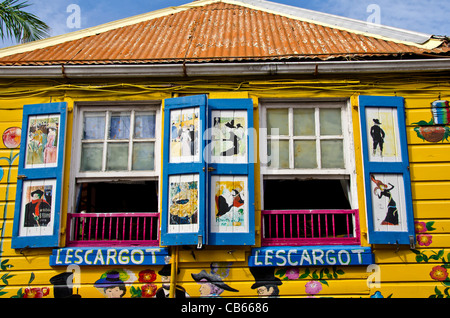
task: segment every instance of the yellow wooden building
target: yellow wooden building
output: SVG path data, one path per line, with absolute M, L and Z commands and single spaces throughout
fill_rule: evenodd
M 444 298 L 449 296 L 450 238 L 450 106 L 450 48 L 448 38 L 407 31 L 259 0 L 202 0 L 63 35 L 0 50 L 0 228 L 1 298 L 90 298 L 229 297 Z

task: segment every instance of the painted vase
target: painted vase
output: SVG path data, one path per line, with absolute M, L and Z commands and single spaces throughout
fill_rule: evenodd
M 450 113 L 449 102 L 445 100 L 437 100 L 431 103 L 431 109 L 433 116 L 434 124 L 437 125 L 446 125 L 450 123 Z

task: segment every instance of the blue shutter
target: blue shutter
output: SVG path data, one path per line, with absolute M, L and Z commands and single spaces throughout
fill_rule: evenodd
M 24 105 L 23 112 L 22 135 L 19 162 L 14 221 L 12 239 L 12 248 L 27 248 L 58 247 L 59 243 L 64 157 L 66 126 L 66 115 L 67 107 L 66 103 L 50 103 L 46 104 Z
M 413 248 L 415 240 L 414 220 L 412 200 L 405 118 L 404 99 L 399 97 L 359 96 L 359 103 L 361 126 L 361 134 L 362 138 L 367 218 L 369 237 L 369 244 L 408 244 Z
M 219 156 L 217 161 L 210 157 L 208 165 L 208 187 L 210 192 L 208 198 L 209 223 L 208 244 L 213 245 L 255 245 L 255 231 L 254 169 L 254 142 L 253 101 L 249 99 L 210 99 L 208 103 L 210 128 L 214 130 L 215 114 L 223 114 L 222 126 L 234 126 L 229 136 L 235 140 L 227 140 L 223 145 L 223 151 L 230 153 L 231 147 L 238 153 L 227 157 Z M 229 211 L 226 203 L 223 212 L 219 211 L 219 199 L 225 200 L 219 196 L 225 191 L 227 192 L 233 190 L 233 206 Z M 229 118 L 235 118 L 231 124 Z M 236 189 L 232 190 L 231 182 Z M 207 153 L 211 154 L 211 146 Z M 218 216 L 227 211 L 223 216 Z
M 207 99 L 206 95 L 199 95 L 176 98 L 166 99 L 164 109 L 163 173 L 162 186 L 161 242 L 161 246 L 184 245 L 196 245 L 200 246 L 206 243 L 205 230 L 205 216 L 206 178 L 205 163 L 202 150 L 205 146 L 203 135 L 205 128 Z M 184 157 L 184 151 L 189 151 L 185 146 L 190 144 L 185 141 L 192 137 L 186 129 L 192 125 L 190 116 L 197 112 L 198 116 L 193 124 L 198 125 L 194 130 L 197 134 L 194 140 L 199 143 L 195 144 L 198 156 Z
M 184 245 L 250 245 L 255 244 L 254 225 L 254 210 L 253 123 L 253 104 L 251 99 L 207 99 L 206 95 L 201 95 L 167 99 L 165 100 L 164 115 L 164 130 L 162 196 L 161 231 L 161 246 Z M 216 218 L 217 207 L 216 202 L 216 185 L 229 185 L 227 202 L 227 217 Z M 233 149 L 228 156 L 219 152 L 219 162 L 215 161 L 211 152 L 219 146 L 233 148 L 235 144 L 242 142 L 244 151 L 241 156 L 235 155 Z M 211 139 L 214 134 L 214 116 L 218 112 L 222 115 L 220 124 L 225 133 L 216 145 Z M 237 122 L 235 126 L 250 131 L 237 138 L 238 131 L 231 129 L 233 119 L 243 119 L 239 126 Z M 234 219 L 228 218 L 231 212 L 238 216 Z M 186 129 L 193 126 L 189 135 Z M 236 196 L 230 193 L 236 189 Z M 198 115 L 191 116 L 198 111 Z M 199 121 L 193 121 L 192 117 Z

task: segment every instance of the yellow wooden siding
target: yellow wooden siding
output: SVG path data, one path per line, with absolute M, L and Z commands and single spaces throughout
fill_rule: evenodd
M 435 92 L 419 91 L 430 84 L 420 83 L 399 85 L 401 78 L 368 89 L 363 80 L 360 85 L 337 85 L 329 88 L 323 83 L 300 88 L 288 85 L 280 90 L 275 82 L 227 82 L 228 89 L 213 80 L 201 89 L 193 82 L 177 90 L 181 93 L 211 93 L 209 98 L 250 97 L 255 101 L 255 123 L 259 122 L 258 102 L 262 98 L 318 98 L 351 97 L 356 159 L 358 184 L 362 184 L 362 173 L 358 110 L 355 97 L 359 94 L 374 95 L 404 96 L 406 100 L 406 116 L 415 221 L 423 223 L 432 223 L 432 229 L 419 234 L 427 237 L 415 246 L 418 252 L 428 256 L 443 254 L 447 263 L 450 250 L 450 143 L 446 141 L 435 143 L 426 142 L 419 138 L 414 130 L 416 121 L 431 119 L 430 103 L 439 95 Z M 330 267 L 309 267 L 310 275 L 303 279 L 295 278 L 305 273 L 306 267 L 289 268 L 295 272 L 286 277 L 286 268 L 274 268 L 282 282 L 279 288 L 281 297 L 307 297 L 305 285 L 315 279 L 312 273 L 340 271 L 337 278 L 327 279 L 317 297 L 368 297 L 379 291 L 384 297 L 427 297 L 434 295 L 436 287 L 443 292 L 443 284 L 429 276 L 434 267 L 442 265 L 444 260 L 429 258 L 425 261 L 418 261 L 417 255 L 406 247 L 386 246 L 373 246 L 375 262 L 380 268 L 381 286 L 369 288 L 367 281 L 370 274 L 364 266 L 345 266 L 334 269 Z M 7 280 L 8 284 L 0 281 L 0 292 L 7 292 L 0 297 L 9 298 L 28 288 L 49 288 L 50 293 L 47 297 L 54 297 L 50 278 L 66 270 L 49 266 L 50 249 L 28 250 L 14 250 L 10 247 L 14 212 L 18 157 L 10 167 L 5 160 L 0 160 L 3 176 L 0 180 L 0 222 L 5 228 L 2 243 L 1 259 L 7 269 L 0 271 L 0 276 L 11 275 Z M 195 259 L 191 251 L 180 251 L 180 273 L 177 278 L 177 284 L 183 286 L 191 297 L 201 297 L 200 286 L 191 276 L 204 270 L 209 272 L 213 263 L 218 262 L 230 272 L 223 281 L 240 292 L 223 291 L 222 297 L 257 297 L 256 290 L 251 288 L 255 280 L 246 264 L 250 248 L 234 247 L 231 254 L 228 250 L 194 251 Z M 136 89 L 132 94 L 125 87 L 123 95 L 118 87 L 115 92 L 85 91 L 63 91 L 44 93 L 39 97 L 27 98 L 5 99 L 5 93 L 0 90 L 0 133 L 10 127 L 21 127 L 22 105 L 60 101 L 67 101 L 71 110 L 74 101 L 161 100 L 171 96 L 170 90 L 163 91 L 147 89 L 144 93 Z M 83 297 L 105 297 L 92 285 L 106 272 L 119 267 L 81 267 L 81 285 L 77 292 Z M 134 274 L 136 278 L 132 285 L 135 289 L 142 288 L 145 284 L 139 281 L 139 273 L 146 270 L 153 270 L 157 278 L 147 284 L 153 284 L 158 288 L 162 287 L 161 276 L 157 273 L 163 266 L 129 266 L 120 268 Z M 69 137 L 66 146 L 65 190 L 69 187 L 71 145 L 71 131 L 73 127 L 73 113 L 69 112 L 67 129 Z M 358 199 L 361 216 L 361 230 L 365 233 L 364 189 L 358 185 Z M 256 197 L 256 225 L 259 226 L 260 192 L 258 178 L 260 174 L 257 166 L 255 185 Z M 0 158 L 18 154 L 18 149 L 7 149 L 0 140 Z M 442 98 L 450 99 L 450 91 L 441 88 Z M 68 200 L 68 194 L 66 190 L 63 199 L 63 212 Z M 26 92 L 30 87 L 21 87 L 19 83 L 15 90 Z M 130 284 L 124 297 L 132 297 Z M 6 176 L 11 171 L 11 182 L 7 183 Z M 362 236 L 363 244 L 367 244 L 366 237 Z M 8 201 L 4 200 L 8 187 Z M 234 91 L 239 86 L 245 91 Z M 66 220 L 63 213 L 63 225 Z M 28 284 L 32 276 L 34 281 Z M 348 88 L 340 90 L 339 86 Z M 36 86 L 32 88 L 46 88 Z

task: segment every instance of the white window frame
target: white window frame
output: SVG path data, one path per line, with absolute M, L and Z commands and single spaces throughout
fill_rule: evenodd
M 76 195 L 78 187 L 83 183 L 92 182 L 133 181 L 153 180 L 158 182 L 160 188 L 161 160 L 161 146 L 162 132 L 161 109 L 161 101 L 131 101 L 129 102 L 115 102 L 75 103 L 74 109 L 71 166 L 70 171 L 69 206 L 68 213 L 74 213 L 76 206 Z M 83 128 L 83 116 L 84 112 L 107 112 L 133 111 L 156 111 L 155 122 L 155 138 L 151 139 L 155 141 L 154 154 L 154 170 L 142 171 L 88 171 L 80 172 L 81 162 L 81 151 Z M 105 160 L 106 151 L 104 151 L 103 160 Z M 131 134 L 134 126 L 130 127 Z M 132 156 L 129 152 L 129 161 Z M 139 141 L 146 141 L 146 139 L 141 140 Z
M 260 153 L 262 159 L 260 165 L 262 178 L 261 179 L 261 192 L 262 209 L 264 210 L 264 193 L 263 181 L 269 179 L 336 179 L 348 181 L 348 192 L 350 205 L 354 209 L 358 208 L 357 195 L 355 157 L 355 150 L 353 138 L 353 124 L 351 110 L 351 104 L 349 99 L 309 99 L 305 100 L 301 99 L 268 99 L 266 100 L 260 100 L 260 131 Z M 316 140 L 316 152 L 318 167 L 321 166 L 320 140 L 343 140 L 343 151 L 345 168 L 341 169 L 318 168 L 308 169 L 302 169 L 294 168 L 294 140 Z M 289 157 L 290 169 L 274 168 L 267 166 L 267 141 L 269 132 L 267 132 L 267 108 L 289 109 L 289 136 L 269 137 L 269 139 L 289 140 Z M 316 137 L 304 136 L 293 136 L 293 122 L 294 118 L 293 113 L 293 108 L 315 108 L 315 117 L 316 123 L 315 127 L 316 133 Z M 336 136 L 320 136 L 319 108 L 341 108 L 342 135 Z

